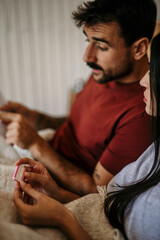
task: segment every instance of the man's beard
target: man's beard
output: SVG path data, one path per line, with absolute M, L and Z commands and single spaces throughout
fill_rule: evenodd
M 127 57 L 127 62 L 126 60 L 124 64 L 123 63 L 123 67 L 117 71 L 113 71 L 112 69 L 109 69 L 107 73 L 105 72 L 103 68 L 102 68 L 98 65 L 96 63 L 90 62 L 87 63 L 88 66 L 94 69 L 98 69 L 102 71 L 102 75 L 104 75 L 98 80 L 94 79 L 94 75 L 93 73 L 93 78 L 96 82 L 101 84 L 106 83 L 111 81 L 115 81 L 119 79 L 123 78 L 129 75 L 133 70 L 133 62 L 129 59 Z

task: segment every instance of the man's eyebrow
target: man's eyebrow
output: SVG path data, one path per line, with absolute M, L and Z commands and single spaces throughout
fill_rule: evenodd
M 105 43 L 110 46 L 111 46 L 110 42 L 102 38 L 98 38 L 94 37 L 92 39 L 96 41 Z
M 100 38 L 92 37 L 92 39 L 96 41 L 105 43 L 110 46 L 111 46 L 110 42 L 102 38 Z M 83 31 L 84 35 L 87 36 L 86 32 L 85 31 L 84 29 Z

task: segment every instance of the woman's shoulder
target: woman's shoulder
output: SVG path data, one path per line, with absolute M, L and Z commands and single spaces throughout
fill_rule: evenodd
M 140 157 L 135 161 L 129 164 L 120 171 L 110 182 L 107 189 L 109 192 L 112 191 L 118 190 L 120 188 L 117 186 L 121 186 L 130 185 L 142 179 L 148 174 L 152 167 L 154 160 L 154 156 L 155 152 L 154 148 L 154 144 L 151 144 Z
M 125 213 L 125 230 L 127 235 L 130 240 L 137 240 L 141 239 L 150 240 L 150 239 L 159 240 L 160 238 L 160 213 L 159 215 L 160 209 L 160 182 L 158 184 L 150 188 L 146 191 L 141 194 L 131 203 L 128 206 Z M 152 144 L 139 158 L 138 160 L 128 165 L 122 169 L 120 173 L 115 176 L 110 183 L 108 187 L 108 191 L 115 191 L 121 189 L 119 186 L 131 185 L 143 179 L 150 171 L 153 165 L 154 160 L 155 156 L 155 151 L 154 144 Z
M 136 199 L 128 208 L 125 215 L 125 228 L 128 238 L 136 240 L 140 239 L 151 240 L 149 239 L 159 240 L 160 238 L 160 213 L 159 215 L 160 209 L 160 183 L 159 183 L 155 186 L 154 186 L 136 198 Z M 130 206 L 132 209 L 132 211 L 130 211 Z

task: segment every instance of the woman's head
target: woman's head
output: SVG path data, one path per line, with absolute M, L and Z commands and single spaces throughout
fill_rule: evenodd
M 152 167 L 148 174 L 141 180 L 130 185 L 120 186 L 121 190 L 113 192 L 108 193 L 105 202 L 105 212 L 112 226 L 119 229 L 122 232 L 125 239 L 128 239 L 125 230 L 125 213 L 127 208 L 129 204 L 133 203 L 138 196 L 152 187 L 156 185 L 160 182 L 160 158 L 159 156 L 160 142 L 159 138 L 160 134 L 160 33 L 152 41 L 151 49 L 150 70 L 144 77 L 141 81 L 141 85 L 145 87 L 146 89 L 144 93 L 144 97 L 146 98 L 146 111 L 148 114 L 157 116 L 153 118 L 153 132 L 155 151 L 154 162 L 151 158 L 151 163 Z M 131 206 L 129 209 L 131 210 Z
M 140 82 L 140 84 L 146 88 L 144 92 L 144 102 L 146 103 L 146 107 L 145 109 L 148 114 L 157 117 L 159 120 L 160 116 L 160 34 L 156 35 L 152 41 L 151 48 L 150 68 L 150 69 L 142 79 Z

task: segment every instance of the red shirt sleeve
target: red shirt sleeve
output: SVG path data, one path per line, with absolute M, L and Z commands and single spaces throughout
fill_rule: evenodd
M 100 162 L 104 168 L 114 175 L 118 173 L 123 167 L 132 162 L 140 156 L 146 148 L 150 145 L 151 141 L 152 132 L 151 129 L 151 125 L 149 121 L 148 122 L 148 117 L 146 113 L 141 113 L 134 118 L 130 120 L 129 119 L 119 124 L 116 129 L 115 134 L 100 158 Z

